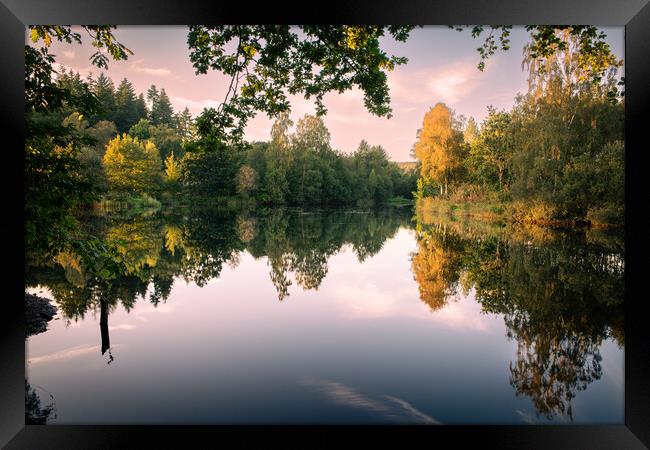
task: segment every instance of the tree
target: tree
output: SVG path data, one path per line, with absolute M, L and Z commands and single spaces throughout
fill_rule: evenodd
M 98 77 L 91 86 L 93 92 L 101 104 L 102 110 L 101 112 L 97 114 L 92 118 L 92 122 L 95 123 L 102 120 L 114 120 L 115 110 L 115 88 L 111 79 L 106 76 L 102 71 Z
M 178 133 L 181 137 L 182 141 L 185 142 L 192 140 L 196 136 L 196 131 L 194 123 L 191 115 L 187 106 L 182 112 L 176 115 L 176 118 Z
M 474 162 L 473 168 L 478 172 L 480 172 L 489 177 L 491 173 L 495 173 L 498 180 L 498 187 L 501 192 L 504 186 L 504 178 L 511 159 L 515 150 L 515 132 L 511 115 L 503 111 L 499 112 L 489 106 L 489 114 L 482 124 L 480 137 L 471 148 L 470 155 Z
M 129 131 L 130 136 L 136 137 L 142 141 L 149 140 L 155 144 L 159 152 L 162 162 L 171 154 L 174 154 L 178 159 L 182 158 L 184 151 L 181 138 L 176 130 L 168 126 L 163 124 L 155 126 L 150 123 L 147 119 L 140 119 L 140 121 L 131 127 Z
M 283 151 L 287 151 L 291 144 L 289 131 L 293 125 L 293 122 L 290 118 L 288 112 L 282 112 L 274 122 L 271 131 L 271 144 L 278 149 Z
M 237 173 L 237 193 L 246 197 L 253 191 L 257 188 L 257 174 L 254 169 L 247 165 L 242 165 L 239 169 Z
M 529 61 L 543 71 L 550 59 L 556 58 L 559 53 L 563 52 L 568 49 L 567 37 L 578 44 L 577 51 L 580 55 L 577 68 L 584 74 L 583 80 L 595 85 L 599 84 L 603 77 L 612 69 L 617 69 L 623 65 L 623 61 L 616 58 L 606 40 L 606 35 L 595 26 L 583 25 L 556 26 L 552 25 L 528 25 L 524 28 L 530 32 L 530 41 L 525 48 Z M 480 55 L 479 70 L 483 71 L 485 67 L 485 61 L 499 49 L 506 51 L 510 49 L 509 35 L 513 25 L 490 26 L 490 33 L 482 45 L 477 49 Z M 485 31 L 486 26 L 472 26 L 471 33 L 475 39 Z M 449 26 L 463 32 L 464 27 Z M 499 45 L 497 44 L 495 31 L 499 34 Z M 616 92 L 616 87 L 609 91 Z
M 136 116 L 138 120 L 147 118 L 149 114 L 146 103 L 144 97 L 145 96 L 141 93 L 140 93 L 136 101 Z
M 209 135 L 187 145 L 185 155 L 183 159 L 181 180 L 193 194 L 212 196 L 229 196 L 235 194 L 236 184 L 236 175 L 241 162 L 240 150 L 228 146 L 215 136 Z
M 117 128 L 113 122 L 102 120 L 87 129 L 86 132 L 95 142 L 94 146 L 100 156 L 103 157 L 107 143 L 118 134 Z
M 521 206 L 518 214 L 526 221 L 551 221 L 555 220 L 584 221 L 586 217 L 619 217 L 615 222 L 623 223 L 623 202 L 619 201 L 618 206 L 604 199 L 604 193 L 610 189 L 611 178 L 601 169 L 607 167 L 609 173 L 620 174 L 620 180 L 624 179 L 623 149 L 615 143 L 624 140 L 624 106 L 622 98 L 612 97 L 611 92 L 617 85 L 613 72 L 596 84 L 589 80 L 589 71 L 581 70 L 581 41 L 569 32 L 558 35 L 565 43 L 562 50 L 550 56 L 542 69 L 536 64 L 529 64 L 529 92 L 519 98 L 513 112 L 513 120 L 517 125 L 517 151 L 512 158 L 512 196 Z M 620 155 L 615 166 L 608 166 L 610 159 L 606 156 L 612 148 L 620 148 Z
M 57 83 L 53 76 L 54 57 L 49 54 L 47 47 L 39 49 L 25 46 L 25 158 L 24 163 L 25 185 L 25 231 L 26 261 L 52 256 L 69 243 L 73 233 L 77 229 L 76 221 L 71 212 L 75 207 L 94 200 L 96 193 L 91 190 L 91 183 L 81 174 L 77 154 L 83 142 L 76 126 L 63 126 L 62 118 L 74 111 L 85 117 L 96 112 L 99 105 L 89 86 L 81 79 L 74 91 Z
M 216 109 L 206 110 L 210 125 L 220 134 L 234 141 L 241 140 L 247 121 L 261 110 L 273 118 L 291 109 L 286 95 L 299 93 L 315 99 L 318 116 L 327 113 L 323 101 L 325 94 L 332 91 L 342 92 L 357 87 L 363 91 L 365 107 L 374 115 L 390 117 L 390 100 L 386 74 L 397 65 L 406 63 L 406 58 L 387 55 L 380 45 L 380 38 L 387 34 L 399 41 L 406 41 L 413 26 L 302 26 L 293 29 L 287 25 L 190 26 L 188 36 L 190 58 L 197 74 L 217 70 L 231 77 L 225 101 Z
M 166 159 L 168 155 L 173 154 L 180 159 L 185 152 L 182 143 L 182 139 L 176 130 L 165 124 L 162 124 L 155 126 L 150 127 L 150 139 L 157 147 L 160 153 L 161 159 Z
M 297 122 L 295 133 L 292 136 L 292 142 L 293 146 L 309 151 L 320 153 L 330 150 L 330 134 L 322 119 L 322 118 L 307 114 Z
M 155 85 L 151 85 L 149 89 L 147 91 L 147 100 L 149 101 L 150 105 L 150 114 L 153 113 L 153 105 L 158 101 L 159 93 Z M 151 115 L 150 118 L 151 120 Z
M 436 182 L 440 187 L 440 193 L 447 193 L 449 183 L 458 180 L 466 148 L 463 144 L 463 135 L 454 116 L 454 112 L 444 104 L 439 102 L 425 114 L 422 129 L 415 145 L 416 157 L 421 163 L 421 175 L 425 182 Z
M 109 142 L 103 160 L 107 177 L 111 188 L 120 191 L 140 194 L 153 192 L 158 188 L 161 164 L 159 153 L 155 145 L 149 141 L 143 142 L 124 133 L 122 136 L 118 136 Z
M 129 135 L 133 137 L 137 138 L 142 141 L 150 139 L 151 137 L 152 124 L 148 119 L 144 118 L 145 119 L 141 119 L 129 129 Z
M 116 91 L 115 98 L 115 110 L 114 121 L 119 133 L 124 133 L 128 131 L 130 127 L 138 121 L 138 115 L 135 92 L 131 83 L 125 77 L 121 82 Z
M 170 153 L 168 157 L 164 161 L 165 171 L 164 169 L 165 176 L 165 180 L 169 186 L 176 188 L 180 180 L 181 174 L 181 164 L 179 160 L 175 159 L 174 154 Z
M 478 138 L 480 134 L 479 129 L 474 118 L 470 117 L 467 121 L 463 134 L 464 140 L 467 144 L 471 146 Z
M 173 128 L 176 127 L 173 108 L 169 99 L 164 89 L 161 89 L 160 93 L 155 94 L 155 86 L 151 86 L 154 90 L 152 94 L 151 117 L 151 123 L 154 125 L 166 125 Z

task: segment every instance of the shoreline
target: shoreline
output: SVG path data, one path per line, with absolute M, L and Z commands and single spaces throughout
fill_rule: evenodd
M 605 230 L 624 229 L 624 223 L 613 223 L 597 222 L 584 219 L 565 220 L 549 219 L 538 219 L 517 217 L 513 210 L 514 204 L 503 202 L 456 202 L 444 199 L 438 199 L 434 197 L 426 197 L 415 201 L 416 213 L 420 215 L 446 215 L 450 217 L 465 217 L 490 222 L 503 222 L 512 224 L 533 225 L 545 228 L 558 229 L 601 229 Z

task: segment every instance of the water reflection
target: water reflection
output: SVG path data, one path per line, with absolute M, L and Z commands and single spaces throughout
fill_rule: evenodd
M 303 291 L 317 291 L 327 276 L 331 258 L 348 245 L 359 264 L 376 255 L 400 228 L 414 229 L 416 251 L 411 256 L 410 267 L 422 303 L 430 310 L 429 314 L 443 316 L 453 302 L 473 296 L 483 312 L 503 317 L 507 338 L 516 343 L 516 351 L 509 365 L 509 381 L 516 396 L 530 399 L 538 415 L 550 420 L 557 418 L 573 420 L 572 401 L 578 393 L 603 376 L 601 349 L 605 340 L 614 339 L 622 349 L 624 344 L 623 321 L 624 255 L 623 236 L 595 231 L 574 233 L 500 226 L 420 216 L 412 220 L 410 211 L 390 209 L 376 212 L 280 210 L 257 212 L 202 208 L 174 212 L 130 216 L 102 215 L 88 219 L 86 226 L 92 234 L 117 245 L 115 257 L 125 272 L 112 277 L 84 268 L 76 254 L 63 251 L 50 265 L 28 268 L 26 286 L 48 287 L 66 321 L 82 320 L 88 312 L 99 313 L 100 342 L 87 347 L 100 352 L 109 364 L 119 357 L 110 341 L 110 315 L 120 305 L 129 312 L 140 298 L 157 308 L 168 300 L 174 284 L 182 280 L 200 287 L 219 278 L 225 265 L 235 269 L 245 254 L 264 261 L 279 301 L 286 301 L 293 283 Z M 313 377 L 303 382 L 334 403 L 372 410 L 396 421 L 405 420 L 433 424 L 439 421 L 398 396 L 369 394 L 338 381 Z
M 571 401 L 578 391 L 586 389 L 590 383 L 601 378 L 602 372 L 600 348 L 604 340 L 611 337 L 622 347 L 624 343 L 623 314 L 624 264 L 624 247 L 621 237 L 596 231 L 575 233 L 496 226 L 490 229 L 476 229 L 468 225 L 446 221 L 424 220 L 420 217 L 417 234 L 418 250 L 413 257 L 413 272 L 419 287 L 421 300 L 435 310 L 443 308 L 460 289 L 466 296 L 471 289 L 484 312 L 503 315 L 507 329 L 507 337 L 517 342 L 516 360 L 510 363 L 510 383 L 517 395 L 531 397 L 538 414 L 550 419 L 557 415 L 572 419 Z
M 103 240 L 116 245 L 118 262 L 126 271 L 108 278 L 81 266 L 79 256 L 68 252 L 61 252 L 50 265 L 29 268 L 26 277 L 26 287 L 46 286 L 61 308 L 63 317 L 68 321 L 82 319 L 87 312 L 100 310 L 101 354 L 108 354 L 108 363 L 112 362 L 108 318 L 119 302 L 128 312 L 139 298 L 146 299 L 155 306 L 167 300 L 176 278 L 193 283 L 200 287 L 219 277 L 224 263 L 236 268 L 242 252 L 246 251 L 256 259 L 266 257 L 269 268 L 269 276 L 281 301 L 288 297 L 292 274 L 297 285 L 304 290 L 317 290 L 328 272 L 327 260 L 345 245 L 351 245 L 360 262 L 380 251 L 384 242 L 395 234 L 400 226 L 410 226 L 410 213 L 406 210 L 393 209 L 381 212 L 357 211 L 311 211 L 279 209 L 252 217 L 251 212 L 238 213 L 216 208 L 201 208 L 170 215 L 150 214 L 126 217 L 103 215 L 88 218 L 86 227 Z

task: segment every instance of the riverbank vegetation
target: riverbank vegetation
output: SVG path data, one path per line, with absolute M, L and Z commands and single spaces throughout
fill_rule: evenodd
M 544 66 L 532 59 L 530 47 L 524 60 L 529 70 L 529 89 L 526 94 L 518 96 L 514 107 L 510 111 L 488 108 L 488 115 L 481 124 L 457 116 L 452 108 L 439 102 L 426 114 L 414 148 L 414 155 L 421 164 L 417 192 L 420 207 L 436 210 L 459 210 L 475 216 L 499 217 L 507 220 L 553 226 L 582 225 L 610 226 L 624 224 L 624 97 L 616 74 L 621 62 L 612 62 L 603 77 L 594 80 L 589 76 L 591 68 L 584 66 L 578 38 L 566 31 L 556 33 L 557 40 L 565 45 L 544 59 Z
M 81 35 L 68 26 L 30 26 L 31 45 L 25 45 L 26 65 L 26 245 L 31 256 L 48 258 L 67 247 L 78 245 L 76 213 L 94 207 L 139 209 L 169 205 L 214 204 L 243 207 L 299 206 L 304 207 L 409 205 L 414 194 L 419 208 L 459 211 L 481 217 L 549 225 L 618 225 L 624 220 L 624 171 L 623 98 L 617 70 L 621 65 L 596 27 L 527 27 L 531 37 L 523 58 L 529 72 L 529 89 L 508 112 L 491 109 L 483 123 L 457 116 L 449 106 L 439 102 L 426 115 L 412 152 L 417 164 L 392 162 L 382 147 L 362 140 L 352 154 L 333 148 L 321 115 L 327 113 L 322 100 L 325 93 L 361 89 L 367 111 L 380 117 L 392 116 L 386 74 L 408 60 L 382 51 L 379 38 L 389 35 L 398 42 L 408 39 L 412 27 L 299 27 L 304 37 L 289 27 L 245 26 L 189 27 L 188 36 L 189 58 L 198 74 L 217 70 L 233 80 L 221 107 L 207 108 L 194 118 L 187 109 L 175 111 L 164 87 L 152 85 L 144 92 L 136 92 L 128 78 L 115 82 L 103 72 L 97 78 L 54 68 L 55 57 L 47 51 L 53 40 L 72 44 L 81 42 Z M 107 70 L 109 60 L 126 60 L 133 52 L 115 38 L 112 26 L 83 26 L 96 50 L 90 63 Z M 268 141 L 245 142 L 243 129 L 258 110 L 275 120 Z M 294 124 L 289 117 L 288 94 L 301 94 L 316 101 L 317 115 L 304 115 Z M 491 33 L 482 48 L 480 68 L 497 47 Z M 508 49 L 509 27 L 497 27 L 502 51 Z M 314 65 L 320 69 L 318 76 L 302 68 Z M 480 36 L 484 27 L 473 27 L 472 36 Z M 211 45 L 225 49 L 221 54 L 210 52 Z

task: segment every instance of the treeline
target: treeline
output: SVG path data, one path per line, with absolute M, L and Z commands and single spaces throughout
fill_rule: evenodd
M 414 148 L 414 155 L 420 163 L 420 175 L 417 197 L 437 197 L 459 202 L 495 202 L 510 203 L 512 216 L 517 221 L 544 223 L 579 223 L 622 224 L 624 219 L 624 96 L 613 94 L 618 89 L 615 69 L 596 83 L 589 78 L 587 70 L 579 65 L 580 55 L 576 38 L 564 35 L 566 49 L 548 57 L 544 67 L 531 66 L 528 93 L 518 96 L 515 106 L 509 111 L 489 108 L 487 117 L 479 126 L 472 118 L 465 120 L 443 103 L 438 103 L 426 114 Z
M 363 140 L 354 153 L 347 155 L 331 147 L 329 132 L 320 118 L 306 115 L 297 122 L 294 132 L 289 132 L 293 124 L 285 112 L 273 124 L 271 142 L 257 142 L 247 147 L 233 148 L 220 143 L 218 137 L 211 135 L 203 136 L 186 146 L 187 151 L 180 168 L 180 182 L 188 191 L 199 195 L 218 196 L 239 196 L 246 199 L 253 199 L 266 205 L 287 205 L 302 206 L 325 205 L 380 205 L 397 196 L 409 198 L 415 188 L 416 174 L 402 171 L 396 163 L 389 161 L 385 150 L 380 146 L 372 146 Z M 197 127 L 201 130 L 201 116 Z
M 388 158 L 384 148 L 362 141 L 355 153 L 349 156 L 331 148 L 329 132 L 320 118 L 308 115 L 299 120 L 294 132 L 290 132 L 293 124 L 285 112 L 274 123 L 271 142 L 258 142 L 251 145 L 225 145 L 202 114 L 195 122 L 187 108 L 181 113 L 175 113 L 165 90 L 151 86 L 147 92 L 147 102 L 143 94 L 136 95 L 132 85 L 125 77 L 115 89 L 111 80 L 102 73 L 97 79 L 82 80 L 79 74 L 63 72 L 57 80 L 62 89 L 80 93 L 87 88 L 100 102 L 100 111 L 87 118 L 71 107 L 63 110 L 63 125 L 71 127 L 85 140 L 94 144 L 83 146 L 80 151 L 81 174 L 93 183 L 93 188 L 110 196 L 139 195 L 158 196 L 163 193 L 185 192 L 191 195 L 213 198 L 239 196 L 246 200 L 253 199 L 266 205 L 370 205 L 381 204 L 396 196 L 409 198 L 415 187 L 415 174 L 407 174 Z

